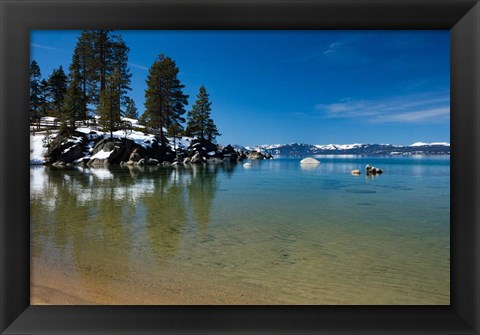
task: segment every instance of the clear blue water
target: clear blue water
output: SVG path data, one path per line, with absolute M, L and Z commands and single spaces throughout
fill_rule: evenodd
M 50 281 L 43 268 L 65 269 L 79 277 L 74 287 L 69 287 L 70 294 L 85 295 L 88 303 L 124 304 L 138 287 L 154 289 L 140 304 L 161 304 L 166 295 L 178 303 L 275 304 L 450 304 L 450 157 L 384 157 L 318 156 L 321 165 L 301 167 L 299 158 L 278 158 L 273 160 L 253 161 L 250 169 L 238 164 L 169 168 L 53 169 L 42 167 L 31 167 L 32 285 L 48 286 Z M 364 175 L 366 163 L 384 169 L 383 175 L 369 177 Z M 116 285 L 122 289 L 108 292 L 110 299 L 95 299 Z M 362 169 L 362 176 L 350 175 L 353 169 Z

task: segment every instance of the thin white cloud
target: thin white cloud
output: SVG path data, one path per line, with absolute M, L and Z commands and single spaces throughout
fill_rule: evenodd
M 294 58 L 285 59 L 284 62 L 293 63 L 300 63 L 304 62 L 315 61 L 323 58 L 324 56 L 335 53 L 338 53 L 339 49 L 347 43 L 345 42 L 334 42 L 329 44 L 325 48 L 325 46 L 317 48 L 309 52 Z
M 134 63 L 130 63 L 130 61 L 128 64 L 129 66 L 137 68 L 143 70 L 148 71 L 148 68 L 144 66 Z
M 32 46 L 30 47 L 37 48 L 47 50 L 60 50 L 59 48 L 53 47 L 46 45 L 39 44 L 34 43 L 30 44 Z
M 363 118 L 369 122 L 376 123 L 425 123 L 430 122 L 439 123 L 448 122 L 450 117 L 449 96 L 447 95 L 440 96 L 430 95 L 411 95 L 413 96 L 395 97 L 387 99 L 371 100 L 357 100 L 348 98 L 342 99 L 337 102 L 326 104 L 316 104 L 315 109 L 323 114 L 324 117 L 331 118 Z
M 330 44 L 329 44 L 328 48 L 323 52 L 324 54 L 325 55 L 326 55 L 338 52 L 338 48 L 344 44 L 341 42 L 335 42 Z
M 378 116 L 371 121 L 375 122 L 390 122 L 413 123 L 443 121 L 449 120 L 450 110 L 449 106 L 443 108 L 435 108 L 417 111 L 388 115 L 382 115 Z

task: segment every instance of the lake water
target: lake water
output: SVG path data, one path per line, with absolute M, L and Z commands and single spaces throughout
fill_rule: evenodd
M 319 156 L 320 166 L 300 167 L 300 158 L 283 158 L 252 162 L 252 167 L 247 168 L 240 164 L 168 168 L 160 167 L 99 169 L 31 167 L 31 304 L 382 304 L 450 304 L 450 157 L 381 157 Z M 376 177 L 365 177 L 364 168 L 367 163 L 381 168 L 386 172 Z M 362 169 L 362 176 L 350 175 L 352 169 Z

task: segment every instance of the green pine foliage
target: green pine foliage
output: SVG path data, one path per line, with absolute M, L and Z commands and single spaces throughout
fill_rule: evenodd
M 93 55 L 92 40 L 83 31 L 81 35 L 78 39 L 72 57 L 72 62 L 69 68 L 69 73 L 70 81 L 74 80 L 76 88 L 80 91 L 81 97 L 78 102 L 82 104 L 82 109 L 78 115 L 79 119 L 85 120 L 88 116 L 88 104 L 92 102 L 92 86 L 93 88 L 92 80 L 93 66 L 92 61 Z
M 86 85 L 84 78 L 84 74 L 81 65 L 79 52 L 74 52 L 72 58 L 72 62 L 69 68 L 69 80 L 65 98 L 64 115 L 65 119 L 70 122 L 71 127 L 75 127 L 75 120 L 87 120 L 87 95 L 84 89 Z
M 178 78 L 179 69 L 171 58 L 161 54 L 152 65 L 146 80 L 147 86 L 145 93 L 145 106 L 144 119 L 155 132 L 160 135 L 161 141 L 164 141 L 164 127 L 167 128 L 172 124 L 181 123 L 182 116 L 185 112 L 185 106 L 188 104 L 187 97 L 183 92 L 184 85 L 181 84 Z
M 122 103 L 125 103 L 124 95 L 130 88 L 130 80 L 131 76 L 128 66 L 128 55 L 129 49 L 120 35 L 116 35 L 108 30 L 85 30 L 78 39 L 74 52 L 78 54 L 79 73 L 81 74 L 82 88 L 82 92 L 87 103 L 93 104 L 98 108 L 100 104 L 100 96 L 107 86 L 107 81 L 110 75 L 115 71 L 119 71 L 120 75 L 120 79 L 119 84 L 122 91 Z
M 121 98 L 122 94 L 121 87 L 121 77 L 120 72 L 117 70 L 108 76 L 106 83 L 106 87 L 100 96 L 100 104 L 99 108 L 100 116 L 100 123 L 103 129 L 110 131 L 110 137 L 113 138 L 113 131 L 116 130 L 121 120 Z
M 40 116 L 44 116 L 49 114 L 50 106 L 50 104 L 48 100 L 48 92 L 49 92 L 47 80 L 43 79 L 42 80 L 40 84 L 39 107 L 39 112 Z
M 30 105 L 30 121 L 37 121 L 42 115 L 42 102 L 43 104 L 42 98 L 41 73 L 40 68 L 37 62 L 33 60 L 30 66 L 30 97 L 29 101 Z
M 135 102 L 132 98 L 126 97 L 126 106 L 125 110 L 124 117 L 133 119 L 137 119 L 139 118 L 138 114 L 138 110 L 135 104 Z
M 216 137 L 221 135 L 220 134 L 213 120 L 210 115 L 211 109 L 211 104 L 212 104 L 209 100 L 209 95 L 206 90 L 205 86 L 201 86 L 195 104 L 192 106 L 192 110 L 188 113 L 187 118 L 187 125 L 186 132 L 187 136 L 196 137 L 204 141 L 207 140 L 214 143 Z
M 216 125 L 213 120 L 214 119 L 209 118 L 207 121 L 205 134 L 206 132 L 206 138 L 209 142 L 213 143 L 216 141 L 216 137 L 219 136 L 221 136 L 221 134 L 218 130 Z
M 58 69 L 54 69 L 47 82 L 47 96 L 49 104 L 50 109 L 49 111 L 51 115 L 59 118 L 63 118 L 63 108 L 65 99 L 65 95 L 67 90 L 67 77 L 63 70 L 62 65 Z

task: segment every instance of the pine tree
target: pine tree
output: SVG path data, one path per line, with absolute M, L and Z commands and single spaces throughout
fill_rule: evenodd
M 112 43 L 112 51 L 110 68 L 107 69 L 107 75 L 117 71 L 119 76 L 118 80 L 118 88 L 120 91 L 120 104 L 126 107 L 127 99 L 126 93 L 130 90 L 131 76 L 132 76 L 128 67 L 128 53 L 130 49 L 128 48 L 120 35 L 114 37 Z
M 50 105 L 48 100 L 49 90 L 49 86 L 47 80 L 43 79 L 42 80 L 40 84 L 39 107 L 39 111 L 40 115 L 48 115 L 50 110 Z
M 172 59 L 161 54 L 151 67 L 147 79 L 147 88 L 145 92 L 145 119 L 149 120 L 150 126 L 156 129 L 160 136 L 162 143 L 164 143 L 164 128 L 176 123 L 180 123 L 182 116 L 185 112 L 185 107 L 188 103 L 187 99 L 188 95 L 183 94 L 184 85 L 182 85 L 177 77 L 179 70 L 175 63 Z
M 80 60 L 80 54 L 75 50 L 72 58 L 72 62 L 69 68 L 69 79 L 65 98 L 64 113 L 65 119 L 70 120 L 70 126 L 74 129 L 76 120 L 85 120 L 87 117 L 87 94 L 84 90 L 86 86 L 85 77 Z
M 100 119 L 101 125 L 104 130 L 110 130 L 110 138 L 114 137 L 113 136 L 113 132 L 121 120 L 121 105 L 120 107 L 121 93 L 120 84 L 121 78 L 120 74 L 118 70 L 115 70 L 107 79 L 106 86 L 100 97 Z
M 93 96 L 95 93 L 94 70 L 93 54 L 94 56 L 93 40 L 92 36 L 85 30 L 80 36 L 77 41 L 72 58 L 72 63 L 69 68 L 70 74 L 75 73 L 76 79 L 79 83 L 79 87 L 82 96 L 82 100 L 86 107 L 81 112 L 79 116 L 80 119 L 86 119 L 88 116 L 88 104 L 93 102 Z
M 126 97 L 126 107 L 124 115 L 124 117 L 132 119 L 138 119 L 138 111 L 134 100 L 128 97 Z
M 206 132 L 206 138 L 208 142 L 214 143 L 216 139 L 217 136 L 221 136 L 221 134 L 218 130 L 217 127 L 214 122 L 213 119 L 209 118 L 207 122 L 206 129 L 205 134 Z
M 129 49 L 120 35 L 115 35 L 109 30 L 85 30 L 82 34 L 77 43 L 78 47 L 84 47 L 86 59 L 86 75 L 85 77 L 87 82 L 89 102 L 99 106 L 100 102 L 100 96 L 107 86 L 107 79 L 115 70 L 119 70 L 120 76 L 118 83 L 122 91 L 121 99 L 129 88 L 131 75 L 128 68 L 128 55 Z M 125 100 L 121 102 L 124 104 Z
M 188 113 L 187 118 L 187 125 L 186 132 L 188 136 L 196 137 L 203 141 L 207 140 L 211 142 L 215 140 L 216 136 L 220 136 L 220 135 L 214 122 L 210 116 L 211 107 L 211 103 L 209 100 L 209 95 L 206 91 L 205 87 L 201 86 L 195 103 L 192 107 L 192 110 Z
M 92 79 L 99 85 L 98 89 L 93 94 L 93 100 L 98 103 L 100 98 L 101 93 L 105 90 L 106 86 L 106 78 L 108 74 L 108 65 L 112 54 L 111 31 L 107 30 L 95 30 L 87 32 L 87 33 L 92 41 L 93 57 L 91 62 L 92 68 Z
M 41 115 L 42 115 L 41 110 L 41 103 L 42 105 L 41 96 L 42 92 L 41 91 L 41 73 L 40 68 L 37 62 L 33 60 L 30 67 L 30 96 L 29 100 L 30 110 L 30 117 L 31 121 L 38 121 Z
M 53 116 L 62 117 L 62 111 L 66 92 L 67 88 L 67 77 L 64 72 L 61 65 L 58 69 L 54 69 L 48 80 L 47 84 L 48 98 Z
M 75 74 L 71 75 L 65 97 L 65 101 L 63 113 L 63 119 L 70 121 L 70 127 L 75 128 L 75 120 L 85 119 L 84 117 L 86 114 L 86 105 L 83 94 L 81 88 L 81 81 Z
M 174 138 L 174 149 L 176 149 L 176 140 L 177 138 L 181 133 L 184 129 L 181 123 L 185 123 L 185 119 L 183 118 L 178 119 L 180 120 L 170 123 L 170 124 L 167 129 L 167 135 Z

